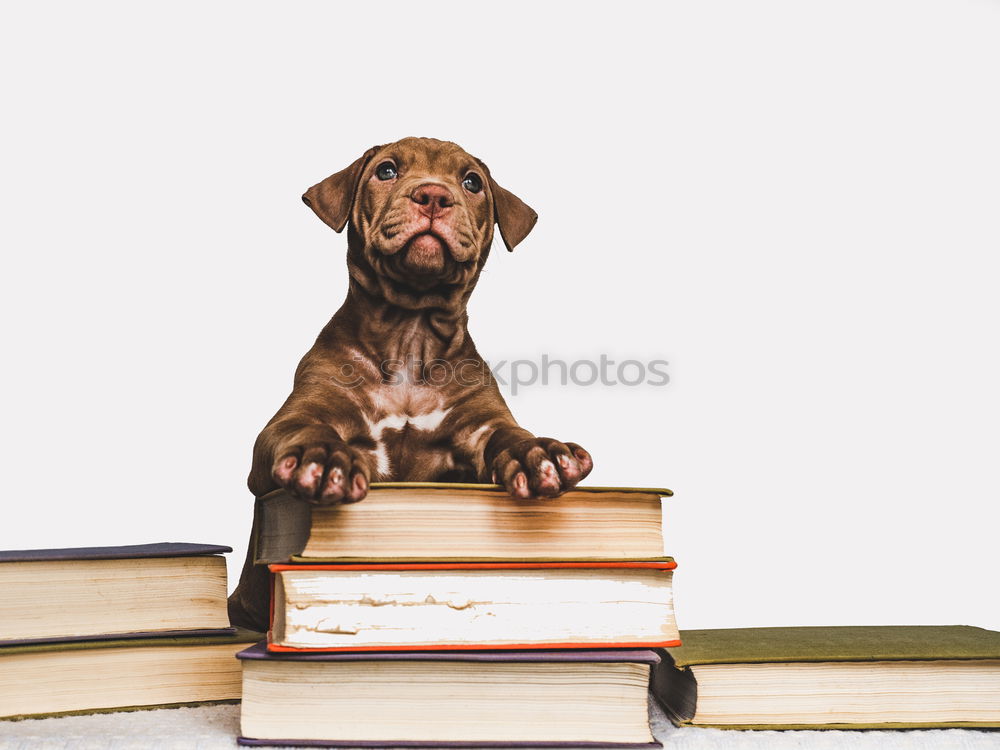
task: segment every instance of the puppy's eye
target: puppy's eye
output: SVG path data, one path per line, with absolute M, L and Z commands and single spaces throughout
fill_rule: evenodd
M 470 172 L 465 178 L 462 183 L 463 187 L 471 193 L 478 193 L 482 190 L 483 184 L 481 178 L 476 173 Z
M 394 179 L 398 176 L 397 167 L 391 162 L 384 162 L 377 167 L 375 173 L 378 179 L 382 181 L 386 181 Z

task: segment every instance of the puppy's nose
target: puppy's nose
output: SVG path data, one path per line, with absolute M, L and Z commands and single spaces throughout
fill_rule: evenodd
M 454 199 L 451 192 L 445 187 L 437 184 L 430 183 L 417 186 L 410 195 L 410 199 L 420 207 L 418 210 L 425 215 L 432 218 L 437 214 L 442 213 L 454 204 Z

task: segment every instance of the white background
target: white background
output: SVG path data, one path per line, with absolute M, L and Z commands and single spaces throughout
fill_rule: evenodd
M 490 164 L 499 182 L 539 210 L 538 229 L 511 255 L 496 247 L 471 304 L 472 331 L 485 357 L 667 358 L 672 381 L 668 387 L 528 387 L 509 401 L 524 427 L 584 444 L 597 458 L 591 484 L 669 485 L 668 548 L 678 558 L 677 601 L 681 627 L 871 623 L 968 623 L 1000 628 L 996 589 L 998 506 L 1000 163 L 1000 3 L 981 1 L 699 2 L 661 4 L 243 3 L 21 3 L 2 23 L 3 358 L 2 419 L 4 507 L 0 549 L 184 540 L 230 544 L 233 582 L 245 549 L 253 502 L 244 484 L 254 437 L 287 395 L 295 365 L 346 293 L 345 243 L 299 202 L 302 190 L 349 163 L 371 145 L 413 134 L 455 140 Z

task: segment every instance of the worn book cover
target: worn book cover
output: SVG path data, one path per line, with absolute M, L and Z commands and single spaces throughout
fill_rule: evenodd
M 835 626 L 831 627 L 776 627 L 702 630 L 681 630 L 682 645 L 665 649 L 663 662 L 654 673 L 652 684 L 654 693 L 678 725 L 691 725 L 698 707 L 698 683 L 696 675 L 698 665 L 784 664 L 872 664 L 908 662 L 925 663 L 929 669 L 943 663 L 976 661 L 1000 663 L 1000 633 L 971 626 Z M 952 721 L 923 721 L 915 717 L 908 721 L 879 722 L 720 724 L 697 722 L 697 726 L 739 729 L 799 729 L 834 728 L 838 729 L 897 728 L 996 727 L 1000 722 Z
M 228 546 L 193 543 L 168 542 L 134 545 L 21 550 L 0 550 L 0 563 L 15 562 L 134 559 L 156 557 L 184 557 L 223 554 L 233 552 L 232 548 Z
M 322 650 L 326 651 L 455 650 L 558 648 L 646 648 L 678 645 L 671 589 L 671 575 L 677 564 L 669 558 L 663 561 L 581 562 L 402 563 L 299 565 L 271 565 L 271 612 L 268 648 L 272 651 Z M 599 613 L 613 617 L 613 633 L 596 640 L 511 640 L 514 631 L 533 636 L 540 616 L 549 626 L 560 614 L 582 611 L 592 624 Z M 300 624 L 315 646 L 281 644 L 291 612 L 299 620 L 327 605 L 331 608 L 317 625 Z M 428 608 L 441 611 L 440 617 L 424 625 L 418 642 L 404 636 L 398 643 L 364 641 L 394 637 L 404 625 L 412 626 Z M 289 590 L 283 576 L 300 576 L 312 572 L 334 576 L 332 581 L 305 581 Z M 623 595 L 631 600 L 584 599 L 593 590 L 603 596 Z M 643 621 L 623 620 L 625 606 L 631 607 Z M 643 639 L 620 636 L 633 626 Z M 486 591 L 499 591 L 505 600 L 491 600 Z M 414 582 L 407 575 L 415 571 L 427 574 Z M 588 628 L 575 618 L 566 627 Z M 375 592 L 384 573 L 385 589 Z M 449 575 L 461 573 L 463 577 L 451 583 Z M 367 624 L 350 625 L 351 617 Z
M 577 487 L 557 498 L 514 500 L 498 485 L 484 484 L 423 482 L 374 482 L 364 503 L 316 507 L 297 499 L 280 489 L 257 499 L 251 544 L 255 563 L 403 561 L 407 562 L 484 561 L 505 559 L 576 560 L 641 559 L 655 561 L 663 558 L 660 499 L 674 494 L 666 488 L 603 487 Z M 633 550 L 619 551 L 609 534 L 617 532 Z M 368 554 L 379 536 L 399 534 L 401 538 L 374 545 L 377 554 Z M 436 530 L 432 539 L 413 530 L 419 524 Z M 569 555 L 546 547 L 570 544 Z M 484 539 L 473 539 L 472 533 L 484 535 Z
M 308 653 L 272 653 L 261 643 L 238 653 L 240 660 L 310 664 L 353 662 L 368 663 L 380 662 L 401 663 L 467 663 L 481 666 L 481 681 L 490 681 L 490 666 L 516 663 L 529 664 L 630 663 L 653 667 L 661 660 L 654 651 L 643 649 L 603 649 L 496 651 L 423 651 Z M 627 742 L 623 743 L 593 742 L 457 741 L 410 741 L 402 740 L 378 741 L 353 739 L 340 741 L 299 738 L 281 739 L 257 739 L 241 735 L 237 743 L 248 746 L 296 746 L 386 748 L 608 748 L 612 750 L 648 750 L 662 747 L 658 742 Z
M 137 545 L 0 551 L 0 581 L 6 597 L 0 604 L 0 646 L 78 640 L 138 639 L 162 636 L 232 633 L 225 610 L 226 571 L 223 554 L 233 551 L 227 546 L 191 543 L 167 542 Z
M 234 655 L 248 644 L 263 641 L 264 634 L 238 629 L 188 635 L 84 640 L 0 646 L 0 719 L 6 720 L 146 709 L 172 706 L 237 701 L 240 696 L 240 675 Z

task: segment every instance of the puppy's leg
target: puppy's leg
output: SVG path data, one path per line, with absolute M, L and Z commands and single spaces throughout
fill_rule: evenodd
M 298 408 L 285 406 L 261 433 L 255 445 L 253 465 L 248 482 L 251 491 L 259 497 L 281 487 L 300 498 L 313 504 L 329 504 L 339 502 L 357 502 L 367 494 L 373 463 L 371 452 L 350 446 L 335 428 L 320 421 L 320 416 Z M 268 569 L 264 566 L 254 564 L 256 537 L 259 532 L 259 518 L 255 517 L 251 539 L 238 587 L 229 598 L 228 605 L 231 624 L 263 632 L 268 627 L 270 587 Z
M 270 576 L 268 569 L 265 565 L 255 565 L 258 534 L 260 530 L 260 520 L 255 509 L 251 534 L 246 557 L 237 587 L 228 598 L 228 613 L 231 625 L 259 632 L 265 632 L 269 626 Z
M 270 424 L 261 434 L 255 446 L 254 465 L 249 482 L 251 489 L 257 497 L 280 487 L 303 500 L 316 504 L 360 501 L 368 492 L 371 461 L 367 452 L 349 446 L 331 426 L 320 424 L 304 424 L 300 421 L 278 420 Z M 228 600 L 230 624 L 263 632 L 267 629 L 269 616 L 270 581 L 266 566 L 253 564 L 260 519 L 255 515 L 250 543 L 238 586 Z
M 562 442 L 551 438 L 537 437 L 515 425 L 498 428 L 487 443 L 485 453 L 486 465 L 491 469 L 491 480 L 503 486 L 512 496 L 522 498 L 555 496 L 573 487 L 593 469 L 593 461 L 589 453 L 578 444 Z
M 518 498 L 553 497 L 570 489 L 589 474 L 593 467 L 593 461 L 588 451 L 575 443 L 566 443 L 551 438 L 537 437 L 517 424 L 494 380 L 490 377 L 482 382 L 461 382 L 453 395 L 451 427 L 455 442 L 455 455 L 475 468 L 481 481 L 501 484 L 513 496 Z M 481 372 L 489 370 L 483 365 Z

